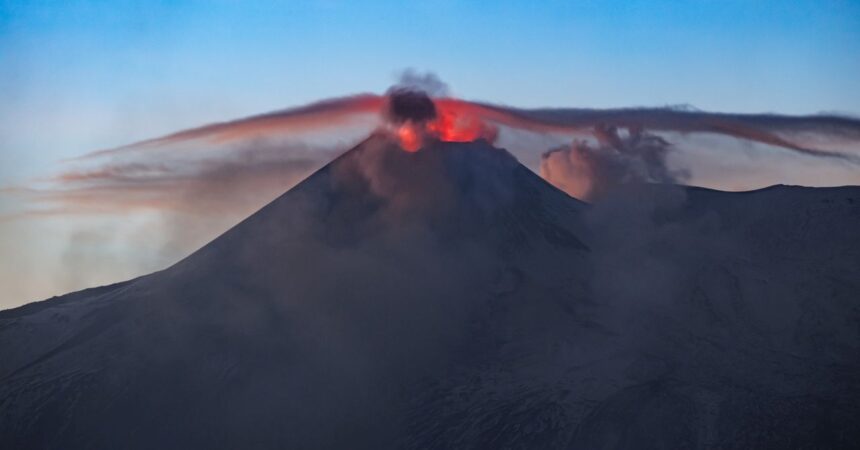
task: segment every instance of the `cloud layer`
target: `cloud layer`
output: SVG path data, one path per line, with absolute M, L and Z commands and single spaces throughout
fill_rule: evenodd
M 365 94 L 324 100 L 305 106 L 185 130 L 120 147 L 96 151 L 68 161 L 59 172 L 23 185 L 0 187 L 0 198 L 6 205 L 0 216 L 6 250 L 10 255 L 30 252 L 33 245 L 11 238 L 26 223 L 53 223 L 55 233 L 65 233 L 68 243 L 51 264 L 32 260 L 46 271 L 62 270 L 64 255 L 76 255 L 83 232 L 111 228 L 111 233 L 87 234 L 86 243 L 109 242 L 111 250 L 105 250 L 122 274 L 145 273 L 178 260 L 284 192 L 375 131 L 391 133 L 400 127 L 386 112 L 390 106 L 390 95 Z M 467 101 L 447 96 L 450 91 L 438 78 L 406 72 L 395 88 L 431 93 L 436 118 L 421 126 L 431 139 L 464 140 L 483 137 L 510 151 L 524 164 L 570 195 L 596 202 L 622 187 L 645 183 L 684 183 L 726 190 L 747 190 L 779 183 L 824 186 L 860 184 L 860 120 L 835 116 L 796 116 L 709 113 L 686 108 L 573 109 L 524 109 Z M 42 280 L 29 296 L 63 292 L 72 288 L 66 279 L 56 287 Z M 29 273 L 13 265 L 5 269 L 14 279 Z M 133 251 L 121 248 L 127 234 L 136 236 Z M 109 228 L 98 224 L 107 221 L 113 223 Z M 76 279 L 91 280 L 85 273 Z
M 106 212 L 142 208 L 167 209 L 205 209 L 217 215 L 246 203 L 248 197 L 274 197 L 387 121 L 403 122 L 402 117 L 392 119 L 390 97 L 369 94 L 325 100 L 305 106 L 195 128 L 117 148 L 97 151 L 68 162 L 67 170 L 34 184 L 5 190 L 31 200 L 30 212 Z M 670 167 L 673 153 L 686 153 L 697 136 L 715 136 L 724 138 L 707 151 L 728 159 L 760 153 L 764 170 L 771 154 L 783 164 L 792 157 L 799 175 L 815 164 L 849 169 L 844 179 L 821 179 L 821 184 L 858 184 L 860 165 L 860 120 L 833 116 L 792 117 L 775 115 L 719 114 L 679 108 L 598 110 L 586 109 L 520 109 L 446 98 L 434 98 L 436 120 L 446 128 L 435 133 L 456 141 L 458 134 L 480 136 L 487 133 L 469 133 L 469 129 L 493 129 L 492 136 L 533 169 L 573 195 L 585 198 L 613 183 L 642 182 L 696 182 L 696 174 L 709 171 L 688 158 L 681 157 L 689 167 Z M 409 73 L 390 94 L 403 97 L 402 93 L 425 89 L 444 94 L 448 88 L 435 78 Z M 518 139 L 518 132 L 547 138 L 545 146 Z M 712 182 L 708 187 L 732 189 Z M 780 182 L 797 182 L 790 176 Z M 569 143 L 559 149 L 558 141 Z

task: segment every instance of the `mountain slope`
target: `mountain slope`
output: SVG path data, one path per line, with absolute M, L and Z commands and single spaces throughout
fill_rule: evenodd
M 738 194 L 660 186 L 640 187 L 588 206 L 554 189 L 507 154 L 484 143 L 437 143 L 417 153 L 405 153 L 377 134 L 192 255 L 169 269 L 131 281 L 78 293 L 0 313 L 0 443 L 9 448 L 151 448 L 156 447 L 289 448 L 655 448 L 846 447 L 856 441 L 860 385 L 858 381 L 860 240 L 852 231 L 860 221 L 860 189 L 775 188 Z

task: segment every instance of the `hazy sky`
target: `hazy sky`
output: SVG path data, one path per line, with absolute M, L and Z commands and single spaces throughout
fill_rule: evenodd
M 435 1 L 418 3 L 337 1 L 287 2 L 223 1 L 1 1 L 0 8 L 0 181 L 39 173 L 57 159 L 160 134 L 193 125 L 267 111 L 334 95 L 385 90 L 399 70 L 409 67 L 436 72 L 460 96 L 522 106 L 655 106 L 688 103 L 709 111 L 811 113 L 822 111 L 860 112 L 860 1 L 608 1 L 488 2 Z
M 450 85 L 455 96 L 519 106 L 611 107 L 689 104 L 710 111 L 804 114 L 826 111 L 860 115 L 860 1 L 542 1 L 429 1 L 404 5 L 399 2 L 319 1 L 305 2 L 203 1 L 0 1 L 0 187 L 55 173 L 62 159 L 207 123 L 250 115 L 338 95 L 384 91 L 404 68 L 433 71 Z M 132 230 L 120 217 L 97 223 L 56 217 L 38 223 L 8 222 L 0 232 L 0 283 L 17 282 L 0 300 L 0 308 L 66 290 L 134 275 L 163 266 L 168 257 L 142 265 L 122 260 L 131 242 L 148 249 L 152 229 Z M 69 262 L 88 276 L 68 275 Z M 38 276 L 61 271 L 48 282 Z

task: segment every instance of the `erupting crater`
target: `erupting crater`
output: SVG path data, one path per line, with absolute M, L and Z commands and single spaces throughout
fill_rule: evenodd
M 423 92 L 405 89 L 396 89 L 389 93 L 386 114 L 387 121 L 394 130 L 401 147 L 408 152 L 415 152 L 422 148 L 426 140 L 437 140 L 445 142 L 468 142 L 484 139 L 491 143 L 495 142 L 498 132 L 497 127 L 484 121 L 478 115 L 470 114 L 466 103 L 452 98 L 433 99 Z

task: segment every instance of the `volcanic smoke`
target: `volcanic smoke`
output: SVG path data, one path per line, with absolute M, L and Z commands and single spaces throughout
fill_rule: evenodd
M 734 190 L 753 189 L 773 184 L 860 184 L 856 169 L 860 161 L 860 120 L 832 115 L 801 116 L 711 113 L 687 109 L 663 108 L 584 109 L 580 108 L 526 109 L 468 101 L 452 97 L 438 78 L 412 74 L 382 95 L 363 94 L 323 100 L 307 105 L 194 128 L 119 147 L 93 152 L 72 160 L 61 173 L 20 186 L 5 187 L 2 192 L 27 198 L 32 206 L 19 215 L 122 212 L 150 209 L 199 211 L 199 193 L 214 193 L 219 205 L 204 210 L 249 212 L 249 205 L 257 206 L 290 187 L 377 129 L 389 135 L 406 151 L 415 152 L 434 141 L 467 142 L 482 139 L 508 150 L 533 171 L 542 173 L 548 181 L 577 198 L 593 200 L 615 184 L 635 182 L 686 182 L 711 188 Z
M 424 92 L 407 88 L 395 88 L 389 91 L 386 117 L 395 129 L 397 137 L 403 149 L 410 152 L 419 150 L 428 138 L 448 142 L 469 142 L 481 139 L 494 142 L 498 134 L 498 128 L 488 124 L 478 115 L 469 113 L 467 109 L 461 107 L 462 103 L 455 101 L 449 101 L 438 104 Z

